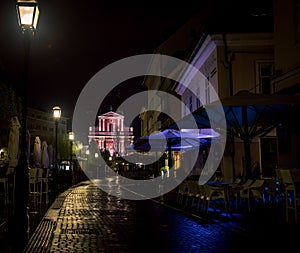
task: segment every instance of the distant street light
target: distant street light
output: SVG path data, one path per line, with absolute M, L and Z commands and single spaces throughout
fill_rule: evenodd
M 57 164 L 58 156 L 58 123 L 61 116 L 61 108 L 58 106 L 54 106 L 53 109 L 53 115 L 55 122 L 55 165 L 54 167 L 58 168 L 58 162 Z
M 70 132 L 68 133 L 70 144 L 70 168 L 72 175 L 72 184 L 74 184 L 75 183 L 74 178 L 75 174 L 74 176 L 75 171 L 74 173 L 73 158 L 72 160 L 73 156 L 73 142 L 75 137 L 74 132 Z
M 13 245 L 21 250 L 25 246 L 29 237 L 28 199 L 29 195 L 29 190 L 28 186 L 29 182 L 29 169 L 27 156 L 29 156 L 27 148 L 27 99 L 28 101 L 27 95 L 29 79 L 29 63 L 30 53 L 31 39 L 35 33 L 38 21 L 39 15 L 38 3 L 34 0 L 17 0 L 16 5 L 19 26 L 23 35 L 24 53 L 24 81 L 22 95 L 22 114 L 21 127 L 20 150 L 20 155 L 17 167 L 16 166 L 15 183 L 15 192 L 14 233 L 18 233 L 14 238 L 18 241 Z
M 53 112 L 53 117 L 55 121 L 55 162 L 53 172 L 53 188 L 54 198 L 58 193 L 58 123 L 61 116 L 61 108 L 58 106 L 54 106 L 52 110 Z

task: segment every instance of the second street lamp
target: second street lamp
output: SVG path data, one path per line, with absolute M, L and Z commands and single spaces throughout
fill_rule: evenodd
M 72 176 L 72 184 L 74 184 L 74 173 L 73 158 L 72 160 L 73 156 L 73 143 L 74 139 L 75 135 L 74 137 L 74 132 L 70 132 L 68 133 L 70 144 L 70 159 L 69 164 L 70 162 L 70 168 Z
M 13 245 L 17 248 L 16 251 L 22 249 L 25 245 L 29 237 L 28 198 L 29 192 L 28 188 L 29 180 L 29 169 L 27 155 L 28 157 L 27 142 L 27 94 L 29 79 L 29 63 L 30 53 L 31 39 L 35 32 L 37 26 L 39 15 L 38 3 L 34 0 L 19 0 L 16 2 L 16 6 L 18 17 L 18 22 L 23 35 L 24 51 L 24 80 L 22 95 L 22 114 L 21 127 L 20 150 L 20 155 L 17 167 L 15 173 L 15 200 L 14 207 L 15 209 L 13 223 L 14 221 L 14 233 L 17 233 L 16 238 L 17 242 Z
M 55 121 L 55 159 L 54 157 L 55 161 L 53 171 L 53 191 L 54 197 L 56 197 L 58 193 L 58 123 L 61 116 L 61 108 L 58 106 L 54 106 L 52 112 L 53 110 L 53 117 Z

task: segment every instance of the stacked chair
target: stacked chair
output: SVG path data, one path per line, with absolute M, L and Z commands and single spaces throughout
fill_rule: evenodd
M 35 167 L 36 168 L 30 168 L 29 171 L 29 211 L 31 213 L 38 213 L 38 203 L 40 195 L 39 188 L 38 178 L 39 168 Z
M 49 196 L 50 192 L 49 183 L 49 173 L 50 169 L 49 168 L 47 169 L 40 169 L 37 180 L 39 191 L 39 199 L 40 209 L 42 212 L 42 208 L 46 208 L 47 210 L 49 203 Z

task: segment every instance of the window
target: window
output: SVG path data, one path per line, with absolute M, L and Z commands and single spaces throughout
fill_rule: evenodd
M 257 87 L 256 91 L 257 93 L 266 94 L 270 94 L 274 92 L 274 89 L 271 84 L 271 81 L 274 74 L 274 63 L 271 61 L 258 61 L 257 64 L 257 68 L 256 66 L 257 71 L 256 76 L 257 74 L 257 83 L 256 87 Z
M 109 132 L 113 132 L 113 124 L 111 122 L 109 125 Z

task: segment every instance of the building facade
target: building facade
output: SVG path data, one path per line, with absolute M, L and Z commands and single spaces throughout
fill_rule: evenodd
M 133 129 L 130 125 L 129 127 L 124 125 L 124 116 L 115 112 L 111 111 L 98 116 L 96 127 L 90 127 L 89 136 L 89 142 L 95 141 L 99 150 L 103 151 L 107 150 L 111 156 L 118 154 L 122 156 L 127 154 L 126 147 L 132 144 L 134 137 L 133 133 Z
M 300 2 L 291 0 L 284 1 L 282 0 L 274 0 L 274 64 L 275 66 L 274 75 L 272 79 L 272 84 L 274 92 L 278 93 L 300 95 L 300 13 Z M 299 112 L 295 111 L 290 116 L 289 126 L 287 128 L 278 130 L 278 151 L 279 155 L 278 166 L 280 168 L 299 168 L 300 164 L 300 125 L 295 119 Z
M 183 74 L 181 81 L 177 83 L 159 78 L 145 79 L 148 89 L 162 89 L 180 98 L 183 106 L 178 110 L 181 118 L 195 111 L 204 105 L 210 104 L 216 100 L 232 96 L 243 90 L 264 95 L 277 93 L 297 95 L 300 90 L 299 68 L 300 64 L 299 56 L 300 12 L 300 4 L 296 1 L 291 0 L 287 2 L 282 0 L 273 0 L 273 12 L 268 21 L 272 22 L 273 28 L 263 29 L 263 17 L 270 15 L 263 13 L 254 13 L 251 18 L 250 27 L 242 27 L 241 24 L 233 23 L 240 26 L 242 31 L 234 31 L 233 26 L 226 29 L 219 24 L 222 29 L 217 31 L 207 29 L 203 30 L 202 23 L 198 23 L 197 43 L 193 43 L 193 50 L 188 50 L 187 43 L 184 51 L 182 44 L 176 43 L 175 37 L 182 37 L 182 31 L 192 31 L 197 23 L 187 23 L 184 29 L 177 32 L 158 48 L 158 52 L 174 56 L 186 61 L 198 69 L 203 75 L 203 79 L 188 89 L 179 83 L 185 82 L 187 78 L 191 78 L 190 74 Z M 275 176 L 275 169 L 279 167 L 294 168 L 299 165 L 299 126 L 291 120 L 289 129 L 275 128 L 266 134 L 254 137 L 249 144 L 251 155 L 251 164 L 259 164 L 261 174 L 266 177 Z M 223 158 L 220 165 L 224 178 L 231 179 L 237 176 L 243 176 L 245 172 L 245 154 L 243 141 L 239 138 L 228 139 Z M 141 115 L 143 135 L 149 134 L 154 130 L 159 130 L 167 127 L 168 123 L 159 112 L 151 113 Z M 163 107 L 165 101 L 156 101 L 158 111 Z M 272 172 L 265 173 L 272 162 Z M 211 89 L 215 90 L 218 97 L 214 97 Z M 153 103 L 153 99 L 149 98 L 148 103 Z M 183 54 L 174 53 L 179 51 Z M 234 171 L 229 168 L 235 167 Z M 189 38 L 186 33 L 185 38 Z M 211 27 L 208 23 L 207 27 Z M 291 119 L 295 116 L 291 115 Z
M 271 79 L 274 68 L 274 48 L 273 33 L 238 33 L 234 34 L 203 34 L 195 54 L 189 62 L 201 72 L 201 78 L 195 82 L 188 81 L 193 78 L 190 73 L 183 75 L 182 80 L 176 87 L 176 91 L 181 97 L 183 103 L 182 112 L 183 117 L 196 110 L 202 107 L 210 104 L 218 100 L 232 96 L 243 90 L 261 94 L 270 94 L 273 92 L 271 84 Z M 227 138 L 228 145 L 224 146 L 229 150 L 225 150 L 221 165 L 222 174 L 226 178 L 232 178 L 234 172 L 236 176 L 244 176 L 246 168 L 245 161 L 245 154 L 240 150 L 243 150 L 244 143 L 241 138 L 234 137 L 234 139 Z M 251 140 L 251 147 L 250 149 L 252 161 L 260 162 L 260 138 L 257 136 Z M 270 132 L 267 137 L 275 136 L 277 132 Z M 187 87 L 180 84 L 184 82 L 192 83 Z M 233 142 L 235 150 L 233 159 L 232 152 Z M 233 170 L 229 169 L 233 166 Z
M 33 151 L 34 140 L 36 136 L 39 136 L 41 141 L 46 141 L 48 145 L 52 145 L 53 149 L 55 146 L 55 138 L 56 132 L 55 122 L 52 111 L 48 112 L 34 108 L 30 107 L 29 106 L 27 114 L 27 128 L 29 132 L 30 136 L 30 141 L 31 151 Z M 59 120 L 58 127 L 58 159 L 67 159 L 69 156 L 69 151 L 68 144 L 69 146 L 68 135 L 68 124 L 69 118 L 62 115 Z

